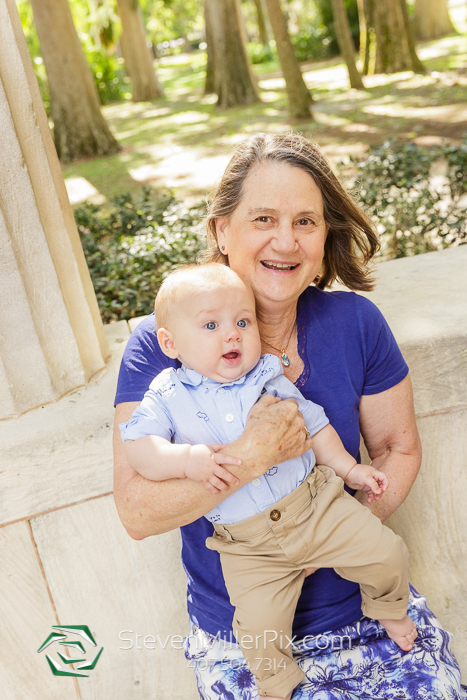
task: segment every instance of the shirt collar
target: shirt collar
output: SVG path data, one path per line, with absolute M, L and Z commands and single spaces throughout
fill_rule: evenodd
M 235 385 L 240 385 L 245 383 L 246 379 L 256 373 L 262 364 L 262 360 L 261 359 L 257 366 L 250 371 L 247 375 L 244 375 L 235 381 L 222 383 L 211 379 L 202 375 L 195 370 L 188 368 L 182 364 L 180 368 L 177 371 L 177 375 L 180 381 L 185 385 L 198 386 L 201 384 L 212 390 L 222 387 L 227 387 Z

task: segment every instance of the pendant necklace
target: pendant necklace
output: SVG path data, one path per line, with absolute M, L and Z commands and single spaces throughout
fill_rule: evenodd
M 275 350 L 281 354 L 282 364 L 287 368 L 290 364 L 290 359 L 286 353 L 289 344 L 294 330 L 296 325 L 296 320 L 293 325 L 286 344 L 284 349 L 277 348 L 268 342 L 261 338 L 262 342 Z

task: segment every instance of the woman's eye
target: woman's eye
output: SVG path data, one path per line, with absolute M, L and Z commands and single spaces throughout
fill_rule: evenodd
M 217 329 L 217 323 L 213 322 L 207 322 L 204 327 L 208 330 L 214 330 L 216 327 Z
M 271 220 L 269 216 L 264 215 L 264 216 L 257 217 L 256 221 L 260 222 L 261 223 L 269 223 Z
M 248 324 L 248 321 L 244 319 L 238 321 L 237 325 L 241 328 L 246 328 Z
M 314 225 L 314 222 L 311 220 L 307 218 L 303 218 L 305 219 L 301 219 L 297 222 L 302 226 L 309 226 Z

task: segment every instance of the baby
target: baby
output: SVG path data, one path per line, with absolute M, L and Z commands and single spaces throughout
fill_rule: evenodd
M 227 589 L 234 609 L 234 632 L 257 682 L 259 693 L 268 698 L 288 698 L 305 675 L 291 655 L 292 618 L 308 567 L 333 567 L 340 575 L 361 585 L 363 614 L 380 621 L 391 638 L 404 650 L 411 650 L 418 631 L 406 611 L 409 597 L 407 551 L 402 539 L 381 524 L 380 520 L 343 489 L 344 485 L 367 492 L 369 501 L 380 498 L 388 485 L 386 476 L 372 467 L 358 464 L 345 448 L 320 406 L 308 401 L 284 375 L 281 361 L 274 355 L 262 355 L 253 293 L 229 267 L 215 263 L 183 268 L 168 276 L 156 297 L 157 339 L 164 354 L 183 363 L 180 369 L 167 368 L 156 377 L 130 420 L 120 426 L 127 460 L 138 473 L 151 480 L 186 478 L 202 483 L 210 492 L 233 491 L 205 517 L 213 523 L 215 534 L 206 540 L 206 546 L 219 552 Z M 313 436 L 313 450 L 270 469 L 261 477 L 235 490 L 239 480 L 222 465 L 241 465 L 241 461 L 219 452 L 225 444 L 240 438 L 249 412 L 264 392 L 282 399 L 295 398 L 305 421 L 305 432 Z

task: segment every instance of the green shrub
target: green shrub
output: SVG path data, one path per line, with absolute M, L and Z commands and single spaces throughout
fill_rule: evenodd
M 442 191 L 432 185 L 430 174 L 431 165 L 444 154 L 438 149 L 427 150 L 413 143 L 401 144 L 388 140 L 380 146 L 372 147 L 365 159 L 351 158 L 351 163 L 356 170 L 353 176 L 356 198 L 377 226 L 382 246 L 381 253 L 383 259 L 397 258 L 441 249 L 466 242 L 465 211 L 450 196 L 449 187 Z M 462 161 L 463 154 L 454 157 L 454 150 L 450 159 Z
M 448 167 L 448 176 L 450 185 L 451 195 L 455 201 L 467 191 L 467 136 L 460 146 L 448 146 L 443 149 L 443 153 L 447 161 Z
M 309 24 L 302 27 L 299 32 L 291 37 L 295 52 L 298 61 L 301 62 L 325 58 L 328 54 L 331 41 L 325 27 L 314 24 Z
M 127 88 L 124 69 L 115 56 L 109 55 L 98 49 L 86 50 L 86 56 L 89 63 L 90 63 L 101 104 L 105 105 L 109 102 L 124 99 Z
M 140 195 L 125 194 L 114 197 L 108 206 L 86 203 L 74 209 L 75 218 L 104 323 L 116 320 L 127 319 L 152 312 L 156 292 L 165 277 L 178 265 L 194 262 L 197 255 L 204 247 L 204 239 L 199 232 L 201 219 L 204 213 L 204 204 L 188 208 L 170 193 L 156 196 L 151 188 L 145 187 Z
M 269 45 L 264 45 L 260 43 L 252 42 L 248 44 L 248 53 L 250 60 L 252 64 L 259 64 L 267 62 L 274 60 L 275 55 L 272 49 Z

